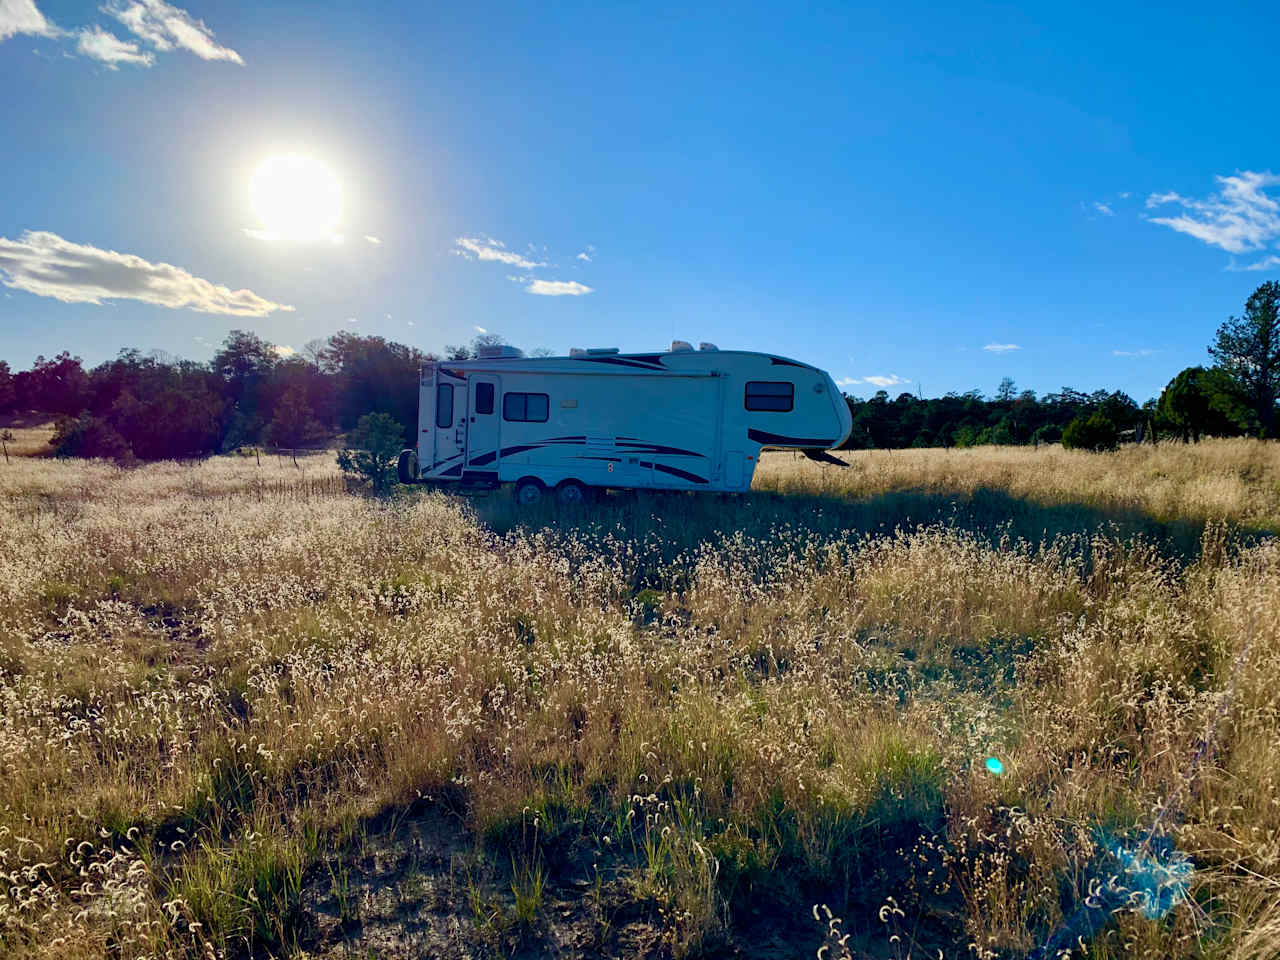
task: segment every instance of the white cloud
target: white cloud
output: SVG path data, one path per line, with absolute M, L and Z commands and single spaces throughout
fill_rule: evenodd
M 328 243 L 336 246 L 344 244 L 345 240 L 344 236 L 340 234 L 321 235 L 311 238 L 299 238 L 287 235 L 274 231 L 246 227 L 241 229 L 245 236 L 268 243 Z
M 172 308 L 187 308 L 202 312 L 233 316 L 265 316 L 276 311 L 292 311 L 294 307 L 273 302 L 245 289 L 236 291 L 195 276 L 181 268 L 165 263 L 152 263 L 140 257 L 74 243 L 48 231 L 26 231 L 15 241 L 0 236 L 0 273 L 6 286 L 65 302 L 101 304 L 103 300 L 129 299 Z
M 351 324 L 355 324 L 359 322 L 357 317 L 348 317 L 344 322 Z
M 845 377 L 835 381 L 838 386 L 850 386 L 862 383 L 863 381 L 857 378 L 849 377 Z
M 1280 184 L 1280 176 L 1267 172 L 1242 171 L 1233 176 L 1218 176 L 1219 191 L 1204 199 L 1190 199 L 1173 192 L 1151 195 L 1145 203 L 1148 210 L 1174 203 L 1184 209 L 1181 215 L 1169 217 L 1150 217 L 1150 222 L 1165 226 L 1231 253 L 1240 254 L 1264 249 L 1280 238 L 1280 203 L 1266 194 L 1266 188 Z
M 981 348 L 985 351 L 1000 354 L 1016 351 L 1021 349 L 1020 345 L 1016 344 L 1008 343 L 1003 344 L 999 343 L 988 343 Z
M 1234 264 L 1229 265 L 1227 269 L 1233 271 L 1260 271 L 1265 270 L 1280 269 L 1280 256 L 1274 255 L 1265 257 L 1263 260 L 1247 265 L 1241 266 Z
M 863 382 L 876 386 L 880 388 L 885 388 L 910 383 L 909 379 L 902 378 L 895 374 L 888 375 L 871 375 L 863 378 Z
M 19 34 L 23 34 L 48 37 L 57 36 L 58 29 L 40 12 L 33 0 L 0 0 L 0 41 Z
M 522 269 L 533 269 L 544 266 L 546 262 L 532 261 L 521 255 L 506 249 L 502 242 L 486 237 L 458 238 L 455 242 L 454 253 L 472 260 L 499 262 Z
M 99 26 L 77 30 L 77 52 L 105 64 L 109 69 L 116 70 L 119 63 L 134 64 L 149 67 L 154 63 L 154 54 L 141 50 L 137 44 L 119 39 L 113 34 Z
M 1093 208 L 1100 213 L 1107 216 L 1114 216 L 1114 211 L 1107 203 L 1096 201 L 1093 204 Z
M 473 328 L 477 333 L 482 334 L 486 334 L 488 333 L 487 329 L 482 327 L 476 324 Z
M 364 235 L 364 239 L 371 244 L 376 245 L 381 245 L 383 241 L 379 237 L 371 235 Z
M 576 259 L 586 262 L 592 262 L 592 258 L 586 251 L 580 252 L 576 255 Z
M 1117 357 L 1134 358 L 1148 357 L 1156 353 L 1155 349 L 1145 348 L 1130 351 L 1122 350 L 1113 350 L 1112 354 Z
M 286 345 L 274 345 L 272 349 L 277 356 L 284 359 L 294 356 L 296 352 L 293 348 Z
M 525 287 L 525 291 L 532 294 L 548 296 L 562 296 L 566 295 L 575 296 L 585 295 L 594 292 L 594 288 L 587 286 L 576 281 L 561 281 L 534 279 Z
M 202 21 L 195 19 L 186 11 L 159 0 L 111 0 L 101 9 L 121 23 L 134 34 L 160 51 L 169 51 L 176 47 L 184 49 L 207 61 L 221 60 L 243 65 L 243 60 L 237 52 L 216 42 L 212 32 Z

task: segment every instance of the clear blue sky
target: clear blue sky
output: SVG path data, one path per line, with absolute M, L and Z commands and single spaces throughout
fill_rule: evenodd
M 339 4 L 138 0 L 0 0 L 0 356 L 16 367 L 67 348 L 96 364 L 128 345 L 204 360 L 231 328 L 242 327 L 294 349 L 343 327 L 435 349 L 487 329 L 525 347 L 611 346 L 652 351 L 677 338 L 787 354 L 828 368 L 852 393 L 994 389 L 1004 374 L 1033 390 L 1121 388 L 1142 402 L 1184 366 L 1205 361 L 1207 339 L 1259 282 L 1280 276 L 1280 73 L 1275 66 L 1280 10 L 1275 3 L 845 5 L 429 4 Z M 276 156 L 301 156 L 302 174 L 259 181 L 260 192 L 285 191 L 284 205 L 252 201 L 255 170 Z M 336 180 L 341 212 L 323 192 Z

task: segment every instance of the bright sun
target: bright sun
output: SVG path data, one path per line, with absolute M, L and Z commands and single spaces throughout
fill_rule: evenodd
M 341 190 L 336 176 L 326 165 L 312 157 L 296 154 L 274 156 L 261 164 L 253 176 L 250 187 L 252 205 L 263 226 L 265 233 L 274 238 L 296 241 L 337 240 L 336 230 L 341 216 Z

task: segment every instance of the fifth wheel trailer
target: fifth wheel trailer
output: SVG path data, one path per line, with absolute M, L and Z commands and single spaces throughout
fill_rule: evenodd
M 516 484 L 516 500 L 533 503 L 551 490 L 564 504 L 587 499 L 593 489 L 612 488 L 738 492 L 748 490 L 763 448 L 800 450 L 815 460 L 844 465 L 825 452 L 845 442 L 852 425 L 848 405 L 829 374 L 805 363 L 767 353 L 721 350 L 705 343 L 697 350 L 678 340 L 664 353 L 622 354 L 616 349 L 573 350 L 565 357 L 527 357 L 508 346 L 483 348 L 476 360 L 430 362 L 421 371 L 417 446 L 400 454 L 399 477 L 405 483 Z

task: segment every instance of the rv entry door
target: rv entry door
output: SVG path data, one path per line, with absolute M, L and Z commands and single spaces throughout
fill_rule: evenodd
M 469 378 L 469 410 L 467 430 L 467 469 L 479 468 L 496 471 L 498 467 L 498 446 L 500 438 L 499 415 L 499 380 L 496 376 L 477 375 Z

